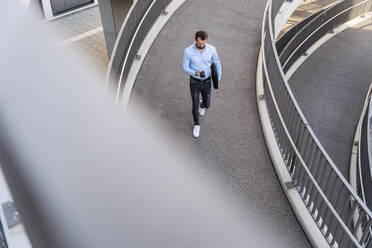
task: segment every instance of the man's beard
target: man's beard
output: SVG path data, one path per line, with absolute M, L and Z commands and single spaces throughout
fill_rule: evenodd
M 200 46 L 196 45 L 196 46 L 198 49 L 202 49 L 206 46 Z

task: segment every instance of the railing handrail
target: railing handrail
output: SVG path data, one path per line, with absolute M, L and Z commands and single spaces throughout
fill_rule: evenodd
M 299 29 L 289 40 L 282 50 L 283 51 L 284 51 L 295 37 L 311 23 L 317 18 L 330 8 L 337 4 L 340 1 L 337 1 L 323 8 L 319 11 L 314 13 L 303 20 L 297 23 L 287 32 L 280 37 L 279 37 L 277 42 L 278 42 L 289 33 L 291 33 L 289 32 L 302 24 L 302 23 L 307 22 L 304 26 Z
M 304 123 L 307 124 L 307 128 L 325 157 L 345 185 L 361 206 L 365 207 L 367 212 L 370 217 L 372 217 L 372 213 L 371 211 L 364 203 L 356 193 L 353 189 L 349 183 L 342 174 L 322 145 L 309 124 L 307 123 L 309 123 L 306 118 L 298 104 L 296 99 L 288 83 L 285 79 L 284 72 L 280 66 L 279 70 L 280 68 L 285 85 L 290 93 L 291 96 L 294 104 L 295 104 L 298 111 L 303 119 Z M 279 57 L 277 53 L 276 49 L 274 49 L 275 56 L 277 64 L 280 65 Z M 368 2 L 370 0 L 365 0 L 361 3 Z M 345 1 L 339 1 L 339 3 L 337 4 L 339 4 Z M 337 17 L 339 15 L 335 15 L 333 19 Z M 271 25 L 269 21 L 269 29 Z M 359 3 L 355 5 L 359 5 Z M 332 6 L 335 7 L 336 5 Z M 350 9 L 350 6 L 349 8 L 346 9 Z M 268 0 L 271 1 L 273 0 Z
M 121 67 L 121 71 L 120 73 L 119 80 L 117 88 L 116 101 L 118 102 L 120 98 L 120 89 L 122 82 L 125 66 L 127 65 L 129 54 L 133 46 L 133 44 L 137 35 L 139 31 L 139 29 L 142 24 L 144 20 L 144 19 L 154 4 L 157 0 L 153 0 L 152 2 L 146 11 L 144 15 L 141 19 L 130 42 L 127 52 L 126 52 L 123 64 Z M 137 0 L 136 5 L 138 2 Z
M 315 33 L 324 26 L 342 14 L 353 8 L 358 5 L 360 5 L 364 3 L 369 1 L 370 0 L 365 0 L 361 2 L 349 7 L 342 11 L 336 14 L 331 18 L 330 19 L 325 21 L 306 38 L 298 45 L 296 49 L 291 52 L 293 53 L 291 53 L 283 64 L 283 67 L 285 67 L 288 62 L 291 58 L 301 46 L 303 44 Z M 324 9 L 326 10 L 322 10 L 323 13 L 317 16 L 307 24 L 298 31 L 287 44 L 284 48 L 283 51 L 287 49 L 290 44 L 292 40 L 294 40 L 297 36 L 301 34 L 301 32 L 307 28 L 313 23 L 319 19 L 317 18 L 321 18 L 324 12 L 325 12 L 329 9 Z M 335 7 L 339 6 L 337 5 L 343 2 L 341 0 L 339 3 L 331 6 L 331 8 Z
M 368 117 L 368 121 L 367 126 L 368 127 L 367 142 L 368 154 L 370 168 L 372 165 L 372 138 L 369 133 L 369 131 L 372 131 L 372 118 L 371 120 L 372 112 L 372 103 L 371 92 L 370 90 L 368 95 L 369 103 L 369 110 L 367 113 Z M 371 172 L 371 169 L 370 170 Z
M 301 30 L 303 26 L 302 25 L 306 26 L 305 25 L 312 20 L 321 13 L 324 9 L 322 11 L 314 13 L 306 18 L 300 22 L 299 22 L 294 25 L 286 32 L 277 38 L 276 47 L 278 51 L 278 44 L 279 44 L 284 41 L 287 40 L 285 44 L 281 50 L 277 53 L 280 55 L 283 50 L 287 47 L 289 43 L 298 32 L 296 32 L 295 33 L 296 29 L 297 29 Z M 294 32 L 295 32 L 294 34 L 291 33 Z M 289 39 L 286 37 L 290 37 Z
M 285 50 L 285 48 L 290 42 L 293 38 L 295 36 L 291 33 L 300 27 L 298 31 L 294 34 L 296 35 L 301 30 L 303 26 L 301 25 L 306 25 L 316 17 L 319 15 L 320 15 L 325 11 L 333 6 L 339 2 L 337 0 L 336 2 L 330 3 L 330 4 L 326 6 L 321 8 L 319 11 L 312 14 L 308 16 L 303 20 L 299 22 L 294 25 L 286 32 L 280 36 L 277 37 L 276 47 L 278 51 L 278 44 L 280 44 L 283 39 L 286 40 L 288 40 L 286 44 L 278 53 L 280 56 L 281 52 L 281 51 Z M 291 36 L 289 39 L 287 37 L 288 35 Z
M 345 196 L 351 197 L 350 200 L 351 204 L 358 204 L 353 206 L 360 207 L 363 211 L 364 215 L 359 218 L 372 218 L 372 212 L 360 198 L 348 182 L 334 163 L 316 136 L 301 110 L 286 79 L 284 71 L 275 44 L 275 37 L 273 23 L 276 13 L 272 13 L 273 0 L 269 0 L 265 13 L 263 21 L 262 34 L 262 43 L 263 47 L 262 51 L 263 65 L 263 70 L 265 75 L 266 81 L 271 97 L 272 104 L 277 116 L 276 122 L 279 119 L 279 124 L 284 131 L 287 141 L 282 141 L 277 140 L 279 147 L 281 142 L 282 149 L 287 150 L 284 153 L 291 149 L 296 156 L 308 177 L 303 180 L 311 181 L 332 214 L 335 220 L 340 224 L 347 235 L 356 247 L 362 247 L 355 235 L 351 231 L 345 222 L 339 215 L 335 208 L 324 193 L 321 187 L 315 179 L 308 167 L 291 134 L 283 117 L 275 95 L 279 93 L 274 93 L 271 82 L 271 76 L 267 67 L 267 63 L 265 54 L 267 50 L 265 49 L 272 49 L 270 59 L 270 65 L 278 68 L 271 72 L 282 79 L 276 83 L 280 83 L 284 84 L 284 90 L 288 96 L 294 109 L 298 115 L 303 124 L 303 130 L 307 130 L 310 140 L 306 138 L 306 142 L 310 141 L 311 146 L 315 143 L 315 147 L 311 149 L 317 150 L 319 157 L 319 162 L 323 159 L 325 159 L 325 164 L 328 164 L 329 173 L 333 173 L 335 182 L 341 183 L 340 188 L 344 190 Z M 359 3 L 347 2 L 349 0 L 343 0 L 332 6 L 337 12 L 330 15 L 328 20 L 316 27 L 312 26 L 315 30 L 308 37 L 304 37 L 304 40 L 299 40 L 300 43 L 294 49 L 286 61 L 289 61 L 295 52 L 313 35 L 319 31 L 324 31 L 321 27 L 328 27 L 324 26 L 331 21 L 338 21 L 342 24 L 354 18 L 350 15 L 344 20 L 338 20 L 337 18 L 344 13 L 350 12 L 359 5 L 364 4 L 366 5 L 364 12 L 366 12 L 371 0 L 361 0 Z M 322 18 L 324 14 L 320 14 L 312 20 L 298 31 L 289 42 L 294 39 L 300 36 L 303 31 L 315 22 L 318 18 Z M 266 48 L 265 41 L 271 42 L 270 48 Z M 283 52 L 290 46 L 288 45 L 283 48 Z M 266 36 L 265 30 L 269 32 L 269 36 Z M 327 9 L 325 10 L 320 10 L 326 13 Z M 316 39 L 320 39 L 322 37 L 315 37 Z M 275 135 L 283 135 L 283 130 L 282 133 Z M 291 156 L 290 153 L 284 156 Z M 340 4 L 348 3 L 344 6 Z M 345 8 L 340 9 L 340 5 Z M 334 225 L 331 220 L 330 225 Z M 302 47 L 307 49 L 310 47 Z M 279 98 L 284 96 L 280 95 Z M 334 243 L 335 239 L 331 242 Z M 278 127 L 276 124 L 276 130 Z M 308 152 L 312 152 L 309 149 Z
M 106 76 L 106 86 L 113 86 L 117 102 L 121 97 L 121 95 L 125 81 L 129 73 L 130 68 L 137 56 L 132 56 L 137 53 L 148 31 L 148 30 L 155 22 L 162 12 L 165 13 L 165 9 L 172 0 L 147 0 L 146 2 L 142 1 L 135 1 L 129 11 L 119 32 L 117 40 L 116 40 L 112 55 L 110 59 L 108 70 Z M 131 33 L 129 34 L 124 34 L 126 29 L 130 29 Z
M 117 56 L 117 54 L 121 40 L 122 37 L 125 30 L 125 28 L 129 26 L 128 23 L 134 14 L 135 15 L 134 11 L 139 1 L 134 1 L 126 16 L 122 25 L 120 29 L 116 40 L 113 49 L 112 54 L 110 58 L 109 64 L 106 76 L 106 84 L 108 84 L 112 83 L 113 69 L 114 64 L 118 64 L 117 63 L 121 64 L 121 63 L 117 61 L 123 59 L 119 56 Z M 124 50 L 124 57 L 126 57 L 128 50 Z M 135 23 L 135 27 L 133 28 L 137 28 L 137 23 Z M 134 38 L 132 35 L 131 40 Z
M 300 163 L 318 191 L 337 220 L 341 225 L 344 230 L 349 236 L 353 242 L 358 248 L 362 248 L 357 241 L 338 214 L 318 184 L 307 167 L 305 162 L 302 156 L 298 150 L 287 128 L 275 98 L 272 87 L 271 88 L 270 78 L 267 74 L 267 70 L 266 63 L 265 59 L 263 59 L 263 64 L 264 72 L 266 75 L 270 92 L 277 112 L 281 123 L 290 142 L 290 144 L 294 150 L 296 154 L 300 160 Z M 272 32 L 271 26 L 271 22 L 267 22 L 269 23 L 269 32 Z M 265 58 L 265 49 L 262 49 L 263 58 Z M 262 39 L 264 39 L 264 28 L 262 31 Z M 271 12 L 270 10 L 271 4 L 269 4 L 269 13 Z M 266 10 L 265 13 L 266 16 Z
M 363 165 L 362 158 L 365 158 L 363 153 L 367 153 L 368 163 L 369 167 L 371 165 L 370 144 L 369 145 L 370 139 L 369 134 L 370 120 L 369 116 L 371 111 L 372 103 L 371 99 L 372 87 L 372 83 L 371 83 L 366 97 L 358 124 L 355 138 L 354 143 L 357 139 L 357 152 L 355 168 L 356 178 L 356 190 L 358 194 L 361 194 L 361 197 L 367 206 L 368 206 L 366 199 L 364 188 L 364 183 L 362 167 Z M 372 237 L 372 227 L 369 227 L 369 231 Z M 365 138 L 363 135 L 364 132 Z M 359 189 L 358 184 L 360 187 Z
M 109 84 L 110 82 L 110 77 L 112 70 L 113 62 L 114 64 L 115 55 L 119 45 L 119 37 L 121 37 L 123 35 L 124 29 L 128 22 L 129 17 L 132 15 L 134 8 L 137 3 L 137 1 L 134 1 L 128 12 L 118 33 L 118 37 L 115 42 L 112 52 L 112 56 L 110 58 L 108 67 L 106 75 L 106 84 Z

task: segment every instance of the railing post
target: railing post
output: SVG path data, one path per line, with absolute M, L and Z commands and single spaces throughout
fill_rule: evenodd
M 168 11 L 166 11 L 166 5 L 167 7 L 166 0 L 162 0 L 163 4 L 162 9 L 163 9 L 161 13 L 163 15 L 167 15 L 168 13 Z

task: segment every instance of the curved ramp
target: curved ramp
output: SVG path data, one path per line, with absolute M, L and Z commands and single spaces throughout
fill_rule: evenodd
M 300 106 L 314 131 L 322 144 L 332 159 L 346 178 L 349 178 L 349 171 L 351 152 L 355 131 L 363 106 L 364 101 L 372 78 L 372 72 L 371 68 L 372 60 L 372 41 L 371 37 L 372 29 L 372 21 L 368 20 L 354 26 L 331 39 L 309 57 L 306 61 L 293 75 L 289 83 Z
M 186 154 L 199 160 L 201 167 L 226 189 L 226 200 L 233 202 L 242 213 L 257 216 L 268 228 L 266 235 L 276 241 L 277 247 L 310 247 L 286 200 L 277 179 L 264 143 L 257 112 L 255 89 L 256 64 L 259 50 L 262 19 L 265 1 L 256 0 L 252 1 L 236 0 L 229 1 L 221 0 L 187 0 L 166 25 L 153 44 L 146 58 L 136 81 L 130 101 L 129 109 L 135 105 L 144 105 L 152 117 L 158 120 L 164 130 L 172 136 L 176 145 L 180 145 Z M 194 31 L 204 28 L 209 34 L 209 42 L 217 48 L 223 67 L 223 73 L 219 91 L 212 90 L 212 106 L 201 119 L 201 133 L 198 139 L 192 137 L 193 122 L 191 112 L 191 101 L 188 76 L 182 71 L 183 49 L 193 42 Z

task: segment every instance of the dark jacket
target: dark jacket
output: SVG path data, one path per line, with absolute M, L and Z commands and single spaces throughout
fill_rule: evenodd
M 214 88 L 217 89 L 218 89 L 218 75 L 216 66 L 213 62 L 211 65 L 211 74 L 213 85 Z

